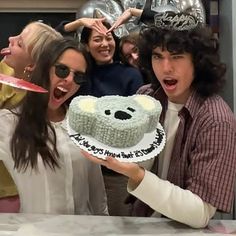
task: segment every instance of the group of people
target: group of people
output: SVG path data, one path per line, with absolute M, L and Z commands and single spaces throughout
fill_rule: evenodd
M 15 76 L 30 81 L 47 89 L 48 93 L 42 94 L 14 89 L 5 85 L 1 85 L 0 98 L 1 102 L 0 119 L 0 186 L 6 182 L 14 188 L 14 182 L 17 188 L 11 193 L 0 196 L 0 211 L 16 211 L 27 213 L 82 214 L 105 215 L 164 216 L 196 228 L 205 227 L 217 211 L 230 212 L 233 206 L 236 175 L 236 119 L 229 107 L 217 93 L 224 87 L 226 67 L 220 60 L 218 42 L 208 27 L 202 24 L 182 30 L 177 28 L 161 27 L 149 25 L 141 29 L 140 34 L 132 39 L 125 37 L 118 46 L 113 30 L 125 21 L 115 23 L 112 27 L 106 23 L 105 18 L 97 19 L 82 18 L 71 22 L 63 22 L 56 30 L 39 22 L 33 22 L 26 26 L 20 35 L 9 38 L 9 53 L 4 58 L 4 63 L 11 68 L 10 73 Z M 143 163 L 123 163 L 111 157 L 102 160 L 80 150 L 69 138 L 66 127 L 66 119 L 69 103 L 72 98 L 81 94 L 87 94 L 99 97 L 106 95 L 116 95 L 127 96 L 137 93 L 137 91 L 148 94 L 161 102 L 163 109 L 160 120 L 166 134 L 166 146 L 159 156 Z M 79 41 L 62 35 L 75 30 L 84 25 Z M 143 83 L 151 83 L 143 88 Z M 117 183 L 117 188 L 114 188 L 113 182 Z M 121 53 L 122 63 L 118 60 Z M 120 214 L 117 209 L 122 210 Z M 16 204 L 17 199 L 21 200 Z

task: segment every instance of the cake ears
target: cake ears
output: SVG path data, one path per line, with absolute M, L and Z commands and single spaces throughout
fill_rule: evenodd
M 155 109 L 155 99 L 147 95 L 144 95 L 139 94 L 135 95 L 129 96 L 126 98 L 134 100 L 136 102 L 141 106 L 143 110 L 147 111 L 151 111 Z M 96 104 L 100 98 L 101 100 L 102 98 L 103 97 L 99 98 L 91 96 L 80 96 L 79 103 L 79 108 L 85 112 L 92 113 L 96 112 L 95 111 Z
M 134 95 L 132 96 L 134 99 L 144 110 L 149 111 L 153 110 L 155 107 L 155 105 L 154 98 L 151 97 L 147 95 Z

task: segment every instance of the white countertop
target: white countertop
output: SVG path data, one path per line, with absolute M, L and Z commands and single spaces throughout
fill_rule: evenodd
M 186 226 L 170 220 L 157 218 L 129 217 L 94 216 L 54 215 L 21 214 L 0 214 L 0 236 L 52 236 L 91 235 L 161 235 L 165 236 L 178 234 L 186 236 L 212 235 L 236 235 L 236 221 L 228 220 L 212 220 L 207 229 L 193 229 Z

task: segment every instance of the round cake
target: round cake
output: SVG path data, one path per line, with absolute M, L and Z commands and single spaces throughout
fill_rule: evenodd
M 158 100 L 146 95 L 136 95 L 125 97 L 112 95 L 114 96 L 106 96 L 99 98 L 91 96 L 79 96 L 74 98 L 69 107 L 69 124 L 72 129 L 82 135 L 89 135 L 91 136 L 100 142 L 112 147 L 123 148 L 136 145 L 143 137 L 145 133 L 152 132 L 157 126 L 162 108 Z

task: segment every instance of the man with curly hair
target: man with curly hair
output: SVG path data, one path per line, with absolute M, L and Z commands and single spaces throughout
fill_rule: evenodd
M 217 93 L 223 88 L 226 66 L 220 62 L 218 47 L 218 42 L 208 28 L 200 24 L 191 28 L 192 16 L 181 15 L 165 17 L 165 20 L 171 20 L 171 27 L 163 27 L 151 26 L 144 29 L 140 34 L 139 55 L 141 66 L 151 70 L 157 78 L 153 83 L 157 89 L 150 94 L 161 102 L 163 109 L 160 120 L 165 130 L 167 139 L 165 147 L 153 165 L 152 171 L 146 170 L 135 163 L 123 163 L 109 156 L 106 160 L 97 159 L 85 153 L 88 158 L 94 161 L 129 177 L 128 190 L 131 194 L 138 198 L 134 204 L 134 215 L 147 216 L 154 216 L 161 215 L 196 228 L 205 227 L 217 211 L 230 212 L 233 206 L 236 175 L 236 119 L 229 107 Z M 176 19 L 176 24 L 172 22 Z

